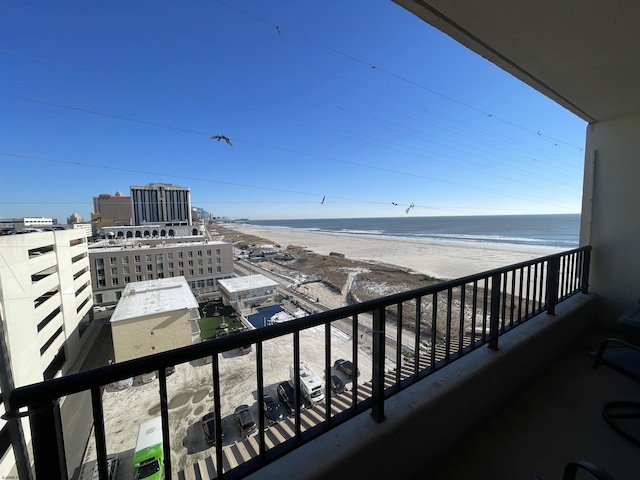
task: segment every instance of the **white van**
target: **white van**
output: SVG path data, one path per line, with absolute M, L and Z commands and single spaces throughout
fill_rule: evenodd
M 290 381 L 293 386 L 297 375 L 299 375 L 301 388 L 303 393 L 311 402 L 316 403 L 322 402 L 325 398 L 325 383 L 305 361 L 300 361 L 298 372 L 297 373 L 294 364 L 290 364 Z

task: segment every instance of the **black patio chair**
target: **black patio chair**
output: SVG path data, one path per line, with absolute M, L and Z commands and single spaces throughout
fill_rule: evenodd
M 640 383 L 640 346 L 618 339 L 612 338 L 602 342 L 597 352 L 593 368 L 597 368 L 601 365 L 605 365 Z M 640 438 L 629 432 L 624 426 L 624 420 L 640 420 L 640 402 L 630 401 L 610 401 L 603 406 L 602 413 L 605 420 L 615 431 L 636 445 L 640 446 Z

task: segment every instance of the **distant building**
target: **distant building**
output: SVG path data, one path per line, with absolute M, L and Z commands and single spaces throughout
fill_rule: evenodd
M 73 223 L 73 228 L 77 230 L 83 230 L 85 233 L 86 237 L 91 238 L 95 236 L 95 225 L 90 223 Z
M 78 365 L 82 360 L 82 347 L 89 337 L 87 328 L 92 318 L 92 293 L 86 237 L 83 231 L 70 229 L 66 230 L 0 236 L 0 330 L 6 356 L 0 355 L 0 367 L 4 381 L 12 381 L 14 386 L 22 386 L 47 380 L 77 371 Z M 0 471 L 7 479 L 15 461 L 5 420 L 0 420 Z M 22 428 L 27 444 L 32 439 L 26 418 Z M 61 408 L 63 420 L 67 417 L 67 398 L 62 400 Z M 3 404 L 0 413 L 4 414 Z
M 146 186 L 131 186 L 132 217 L 134 225 L 143 225 L 147 223 L 160 223 L 168 226 L 175 225 L 192 225 L 190 189 L 170 184 L 154 183 Z
M 8 218 L 0 219 L 0 229 L 4 230 L 7 229 L 13 229 L 17 231 L 28 229 L 39 229 L 51 227 L 57 223 L 52 218 L 38 217 L 23 217 L 21 218 Z
M 91 221 L 95 223 L 98 230 L 105 227 L 120 225 L 127 226 L 132 224 L 132 210 L 131 197 L 122 195 L 118 190 L 114 196 L 107 194 L 101 194 L 97 197 L 93 197 L 94 211 L 91 216 Z
M 84 222 L 84 219 L 77 213 L 72 213 L 67 219 L 67 225 L 71 225 Z
M 260 302 L 277 294 L 277 289 L 278 283 L 260 274 L 255 275 L 236 277 L 225 279 L 218 282 L 224 303 L 232 306 L 243 315 L 250 313 L 251 308 L 259 304 Z
M 204 239 L 204 232 L 200 225 L 184 225 L 168 226 L 158 223 L 148 223 L 144 225 L 104 227 L 98 230 L 98 234 L 103 238 L 112 239 L 143 239 L 185 237 L 199 237 Z
M 120 362 L 189 345 L 200 341 L 198 321 L 199 313 L 198 304 L 184 277 L 177 277 L 139 282 L 135 282 L 128 284 L 111 317 L 111 327 L 114 349 L 115 361 Z
M 141 281 L 177 277 L 184 277 L 194 294 L 206 294 L 218 291 L 218 280 L 233 276 L 233 245 L 222 241 L 190 241 L 186 242 L 154 240 L 147 242 L 135 240 L 92 243 L 89 253 L 94 296 L 94 302 L 99 305 L 115 303 L 120 299 L 127 284 Z

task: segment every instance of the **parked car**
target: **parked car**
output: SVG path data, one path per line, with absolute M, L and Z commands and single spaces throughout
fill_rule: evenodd
M 116 480 L 116 474 L 119 463 L 119 459 L 117 454 L 107 454 L 107 480 Z M 99 480 L 99 474 L 98 465 L 96 464 L 93 469 L 92 476 L 92 480 Z
M 215 425 L 215 413 L 211 412 L 204 415 L 201 423 L 207 443 L 210 444 L 215 445 L 216 440 Z M 224 438 L 224 431 L 221 431 L 222 438 Z
M 332 390 L 336 395 L 345 392 L 346 390 L 345 384 L 343 382 L 337 375 L 331 375 L 330 379 L 330 383 Z
M 289 415 L 293 415 L 295 412 L 295 398 L 294 389 L 292 385 L 287 381 L 279 384 L 277 388 L 277 393 L 279 398 L 285 406 Z M 303 396 L 301 396 L 301 411 L 307 408 L 312 408 L 313 404 L 310 400 Z
M 351 380 L 353 376 L 354 367 L 351 361 L 346 360 L 342 359 L 339 359 L 334 362 L 334 367 L 338 370 L 345 374 L 348 380 Z M 360 371 L 357 369 L 356 377 L 360 375 Z
M 279 403 L 275 400 L 269 395 L 264 395 L 264 401 L 263 405 L 265 417 L 265 423 L 267 427 L 283 420 L 285 416 Z
M 240 405 L 235 409 L 234 413 L 234 417 L 238 427 L 240 435 L 243 437 L 247 437 L 257 432 L 257 426 L 255 422 L 249 406 L 247 405 Z

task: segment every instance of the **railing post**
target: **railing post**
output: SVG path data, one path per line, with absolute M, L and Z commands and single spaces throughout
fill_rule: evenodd
M 372 335 L 373 345 L 373 368 L 372 389 L 373 405 L 371 414 L 377 423 L 383 422 L 385 418 L 384 409 L 384 383 L 385 351 L 385 311 L 384 307 L 373 309 L 373 330 Z M 354 371 L 354 376 L 358 376 Z
M 37 479 L 65 480 L 68 479 L 60 412 L 59 401 L 55 400 L 54 402 L 36 405 L 29 408 L 29 416 L 32 438 L 34 465 L 35 474 Z
M 490 308 L 489 331 L 489 348 L 498 351 L 498 336 L 500 316 L 501 282 L 501 274 L 493 274 L 491 278 L 491 301 Z
M 558 301 L 559 273 L 560 259 L 558 255 L 549 259 L 547 269 L 546 295 L 547 313 L 550 315 L 555 315 L 555 307 Z
M 583 249 L 582 279 L 581 277 L 581 292 L 588 295 L 589 283 L 590 263 L 591 249 L 590 247 Z

